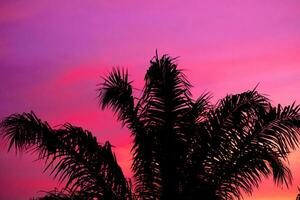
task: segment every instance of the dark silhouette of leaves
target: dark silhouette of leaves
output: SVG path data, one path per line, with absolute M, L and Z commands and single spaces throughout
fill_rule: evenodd
M 134 180 L 133 184 L 125 178 L 119 166 L 113 153 L 109 142 L 100 145 L 91 133 L 81 128 L 66 124 L 57 129 L 52 129 L 47 122 L 43 122 L 35 116 L 34 112 L 12 115 L 4 119 L 1 124 L 2 134 L 9 142 L 9 149 L 14 148 L 18 151 L 35 152 L 39 158 L 46 161 L 45 170 L 49 170 L 61 182 L 65 183 L 65 188 L 61 191 L 51 191 L 39 200 L 56 199 L 74 199 L 153 200 L 194 200 L 198 199 L 217 200 L 242 199 L 242 191 L 251 194 L 253 187 L 258 187 L 262 177 L 273 176 L 275 184 L 290 186 L 292 179 L 292 175 L 287 165 L 289 153 L 299 146 L 300 107 L 294 103 L 290 105 L 273 107 L 267 97 L 259 93 L 254 89 L 239 94 L 229 95 L 219 101 L 214 105 L 210 103 L 211 95 L 207 92 L 194 100 L 190 91 L 191 85 L 185 76 L 182 70 L 178 69 L 175 59 L 164 54 L 160 59 L 157 54 L 150 62 L 150 66 L 145 76 L 145 85 L 139 98 L 133 96 L 132 82 L 128 79 L 128 72 L 123 69 L 114 68 L 97 87 L 99 102 L 102 109 L 109 108 L 114 111 L 119 121 L 130 130 L 133 138 L 133 146 L 131 151 L 133 155 L 132 171 Z
M 65 124 L 59 129 L 52 129 L 47 122 L 43 122 L 34 115 L 36 114 L 32 113 L 15 114 L 4 119 L 1 124 L 4 136 L 10 142 L 9 149 L 14 145 L 16 150 L 37 153 L 38 159 L 46 160 L 46 165 L 45 170 L 50 169 L 52 174 L 59 179 L 60 182 L 65 182 L 65 187 L 69 189 L 72 193 L 79 190 L 88 191 L 89 196 L 85 197 L 88 199 L 98 198 L 99 199 L 132 199 L 128 183 L 116 161 L 115 155 L 111 152 L 111 146 L 108 141 L 103 145 L 98 144 L 96 139 L 90 132 L 86 131 L 79 127 L 75 127 L 70 124 Z

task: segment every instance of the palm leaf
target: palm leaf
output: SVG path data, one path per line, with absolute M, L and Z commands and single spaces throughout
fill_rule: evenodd
M 230 115 L 224 115 L 224 108 L 229 105 L 240 105 L 232 99 L 223 101 L 216 114 L 220 126 L 214 122 L 214 128 L 219 127 L 218 131 L 214 130 L 213 134 L 212 148 L 215 153 L 208 155 L 212 177 L 214 180 L 216 191 L 223 199 L 233 199 L 233 196 L 237 197 L 241 197 L 241 190 L 251 194 L 253 186 L 258 187 L 262 175 L 267 176 L 272 173 L 274 178 L 275 183 L 289 185 L 291 182 L 291 173 L 286 165 L 285 161 L 289 152 L 297 147 L 300 124 L 299 106 L 292 105 L 283 108 L 279 106 L 276 108 L 271 107 L 267 102 L 265 98 L 257 96 L 259 94 L 254 91 L 251 91 L 254 95 L 248 105 L 228 109 L 236 112 L 230 112 Z
M 141 111 L 140 116 L 145 126 L 146 132 L 151 140 L 153 155 L 152 162 L 156 163 L 155 170 L 159 172 L 158 185 L 159 191 L 162 195 L 158 198 L 162 199 L 175 197 L 179 192 L 178 187 L 183 176 L 178 168 L 183 165 L 187 148 L 185 143 L 187 135 L 182 134 L 183 129 L 183 121 L 185 114 L 190 110 L 190 84 L 185 77 L 184 73 L 178 69 L 174 59 L 164 54 L 160 59 L 157 55 L 150 62 L 150 66 L 145 77 L 145 84 L 141 101 Z M 144 159 L 137 157 L 139 160 L 134 163 L 143 163 Z M 140 168 L 140 166 L 136 164 L 136 168 Z
M 147 135 L 146 131 L 139 115 L 140 108 L 140 102 L 136 105 L 134 105 L 134 98 L 132 95 L 132 88 L 131 83 L 128 79 L 128 73 L 123 70 L 118 69 L 114 69 L 108 76 L 104 78 L 104 82 L 98 86 L 100 86 L 98 90 L 99 94 L 100 104 L 103 108 L 109 107 L 113 109 L 118 116 L 118 119 L 122 121 L 131 131 L 134 138 L 134 145 L 132 149 L 134 160 L 132 167 L 135 173 L 134 175 L 135 181 L 135 189 L 139 197 L 143 199 L 155 199 L 157 194 L 159 194 L 155 191 L 155 187 L 158 178 L 157 171 L 152 169 L 157 165 L 153 160 L 153 155 L 151 150 L 153 147 L 151 142 L 151 138 Z
M 45 170 L 50 169 L 54 177 L 58 177 L 60 182 L 66 182 L 65 187 L 74 192 L 79 190 L 86 191 L 93 195 L 91 198 L 96 197 L 106 199 L 131 199 L 131 192 L 128 188 L 128 184 L 120 168 L 117 163 L 114 155 L 111 150 L 111 145 L 107 142 L 103 145 L 99 145 L 96 139 L 90 132 L 86 131 L 79 127 L 75 127 L 69 124 L 65 124 L 62 128 L 56 129 L 52 129 L 47 122 L 43 122 L 34 115 L 36 114 L 32 113 L 14 114 L 4 119 L 1 124 L 3 132 L 3 136 L 10 142 L 9 149 L 13 146 L 19 151 L 33 152 L 38 154 L 38 159 L 44 159 L 47 163 Z

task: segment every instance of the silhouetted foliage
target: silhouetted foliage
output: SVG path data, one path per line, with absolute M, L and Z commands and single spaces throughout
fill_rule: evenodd
M 240 198 L 243 191 L 251 195 L 253 187 L 258 187 L 262 177 L 272 175 L 275 183 L 288 186 L 291 182 L 292 176 L 290 171 L 286 164 L 289 153 L 297 148 L 300 123 L 299 106 L 294 104 L 284 107 L 280 105 L 273 107 L 268 98 L 256 91 L 256 89 L 233 95 L 228 95 L 214 105 L 210 103 L 210 94 L 204 94 L 195 100 L 191 96 L 191 86 L 182 71 L 178 69 L 174 59 L 166 55 L 160 58 L 156 55 L 151 61 L 145 77 L 145 85 L 140 98 L 134 97 L 131 82 L 128 78 L 127 71 L 114 68 L 111 72 L 98 87 L 99 100 L 103 109 L 109 107 L 115 112 L 118 118 L 131 132 L 133 139 L 133 145 L 132 149 L 133 159 L 132 169 L 134 174 L 134 185 L 124 177 L 108 142 L 103 145 L 99 145 L 91 133 L 80 128 L 67 124 L 58 129 L 53 129 L 46 123 L 37 118 L 33 112 L 12 115 L 4 119 L 1 124 L 3 136 L 10 142 L 9 149 L 14 146 L 19 151 L 32 151 L 38 153 L 38 158 L 47 161 L 45 170 L 50 169 L 53 175 L 66 183 L 65 187 L 68 192 L 51 192 L 41 199 L 108 199 L 127 200 L 131 199 L 156 200 L 194 200 L 198 199 L 217 200 Z
M 85 200 L 88 195 L 89 197 L 89 194 L 88 194 L 83 191 L 75 192 L 71 192 L 67 190 L 65 191 L 58 191 L 56 188 L 55 190 L 47 192 L 45 196 L 38 198 L 33 198 L 30 200 Z
M 73 192 L 81 191 L 84 192 L 86 199 L 91 199 L 95 198 L 102 199 L 125 199 L 123 198 L 133 199 L 129 185 L 116 161 L 115 155 L 111 152 L 111 144 L 107 141 L 104 145 L 100 145 L 90 132 L 86 131 L 79 127 L 75 127 L 69 124 L 64 125 L 58 129 L 52 129 L 47 122 L 43 122 L 32 113 L 15 114 L 8 117 L 2 121 L 1 125 L 4 136 L 10 141 L 9 150 L 14 146 L 17 151 L 33 152 L 37 154 L 38 158 L 46 161 L 45 171 L 51 168 L 51 173 L 61 182 L 66 182 L 65 188 L 72 192 L 70 194 L 73 198 Z M 52 192 L 51 197 L 55 196 Z

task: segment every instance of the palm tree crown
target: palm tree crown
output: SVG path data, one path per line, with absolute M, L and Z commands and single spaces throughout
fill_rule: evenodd
M 41 199 L 61 199 L 154 200 L 194 200 L 198 199 L 219 200 L 241 198 L 242 191 L 251 194 L 253 187 L 258 187 L 262 177 L 272 175 L 275 183 L 287 185 L 291 183 L 292 175 L 286 164 L 289 153 L 297 147 L 300 124 L 300 107 L 294 103 L 284 107 L 280 105 L 273 107 L 265 96 L 258 93 L 255 89 L 233 95 L 228 95 L 213 105 L 209 102 L 210 94 L 203 94 L 198 99 L 193 99 L 190 92 L 191 86 L 182 71 L 177 68 L 176 60 L 166 55 L 160 58 L 156 55 L 150 62 L 150 66 L 145 76 L 145 84 L 141 97 L 136 99 L 133 95 L 132 83 L 128 78 L 127 71 L 114 68 L 98 87 L 99 102 L 103 109 L 108 107 L 114 111 L 124 126 L 128 127 L 134 140 L 132 149 L 133 159 L 132 167 L 133 175 L 133 184 L 125 178 L 119 166 L 113 153 L 109 142 L 100 145 L 89 131 L 67 124 L 58 129 L 51 128 L 47 122 L 43 122 L 32 113 L 14 114 L 4 119 L 1 124 L 2 134 L 9 142 L 9 149 L 13 147 L 20 151 L 32 151 L 37 153 L 39 159 L 45 159 L 47 163 L 45 170 L 49 169 L 53 175 L 66 183 L 64 193 L 51 192 Z

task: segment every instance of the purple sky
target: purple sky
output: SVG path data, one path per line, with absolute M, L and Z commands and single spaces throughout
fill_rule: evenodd
M 300 0 L 252 0 L 160 1 L 146 1 L 54 0 L 0 0 L 0 118 L 13 113 L 34 110 L 40 117 L 54 125 L 70 122 L 90 130 L 97 136 L 100 143 L 109 140 L 114 144 L 118 159 L 127 176 L 131 176 L 129 170 L 130 162 L 130 136 L 115 119 L 111 112 L 102 111 L 97 107 L 96 84 L 100 81 L 99 77 L 104 75 L 114 66 L 127 67 L 136 88 L 141 88 L 144 74 L 156 49 L 161 54 L 167 53 L 173 56 L 179 56 L 178 63 L 184 70 L 194 86 L 193 92 L 195 97 L 205 91 L 211 91 L 214 95 L 213 102 L 229 93 L 241 92 L 254 87 L 259 82 L 258 90 L 269 95 L 275 104 L 279 103 L 286 104 L 300 100 Z M 8 154 L 2 141 L 0 152 L 0 199 L 13 200 L 23 200 L 36 195 L 38 190 L 48 190 L 57 185 L 47 173 L 42 174 L 42 163 L 33 163 L 34 157 L 29 155 L 17 156 L 12 152 Z M 264 180 L 259 189 L 255 191 L 252 197 L 247 197 L 246 200 L 282 200 L 295 199 L 297 191 L 296 186 L 300 184 L 300 150 L 291 155 L 290 165 L 294 173 L 293 186 L 289 189 L 275 187 L 270 180 Z

